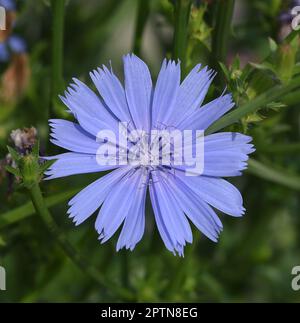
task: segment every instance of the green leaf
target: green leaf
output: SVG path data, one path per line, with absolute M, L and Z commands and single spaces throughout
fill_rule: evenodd
M 21 157 L 20 156 L 18 152 L 13 148 L 9 146 L 7 146 L 7 148 L 9 152 L 12 157 L 12 158 L 15 162 L 19 161 Z
M 240 68 L 240 58 L 237 54 L 237 57 L 236 55 L 232 63 L 231 69 L 234 70 L 239 70 Z
M 276 51 L 278 47 L 277 43 L 270 37 L 269 38 L 269 45 L 271 52 L 276 52 Z
M 32 149 L 32 154 L 36 157 L 40 156 L 39 155 L 39 149 L 40 145 L 39 144 L 39 140 L 37 140 Z
M 275 62 L 276 64 L 276 68 L 278 76 L 283 83 L 287 83 L 292 78 L 296 61 L 296 55 L 298 48 L 299 37 L 295 37 L 292 42 L 287 44 L 285 43 L 280 45 L 278 49 Z
M 269 69 L 261 70 L 263 69 L 258 69 L 253 73 L 249 79 L 248 86 L 246 92 L 249 99 L 250 100 L 254 98 L 263 93 L 271 88 L 275 85 L 274 80 L 276 76 L 275 72 Z
M 7 165 L 5 168 L 7 172 L 11 173 L 12 174 L 17 177 L 20 177 L 21 175 L 19 169 L 15 168 L 11 166 Z
M 251 114 L 245 117 L 245 119 L 243 121 L 247 123 L 258 122 L 262 121 L 263 120 L 263 116 L 261 116 L 261 115 L 257 113 L 252 113 L 254 114 Z
M 54 164 L 57 160 L 56 159 L 54 160 L 48 160 L 44 162 L 40 165 L 40 169 L 41 173 L 43 173 Z
M 274 111 L 280 111 L 278 110 L 287 106 L 287 105 L 280 102 L 272 102 L 266 105 L 267 110 L 268 109 L 270 109 Z
M 226 80 L 229 81 L 230 79 L 230 72 L 226 66 L 226 65 L 221 62 L 219 62 L 219 64 L 223 72 L 226 77 Z
M 275 69 L 274 68 L 271 63 L 267 62 L 260 63 L 262 64 L 250 62 L 250 65 L 255 68 L 261 70 L 268 70 L 274 72 L 272 73 L 276 73 Z

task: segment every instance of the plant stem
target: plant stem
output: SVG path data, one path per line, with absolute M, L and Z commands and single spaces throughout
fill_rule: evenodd
M 135 29 L 134 38 L 133 51 L 138 57 L 141 54 L 142 38 L 146 24 L 148 19 L 149 11 L 149 0 L 137 0 L 137 12 Z
M 64 20 L 65 0 L 51 0 L 52 14 L 52 48 L 51 55 L 52 59 L 51 76 L 51 107 L 50 109 L 52 115 L 54 111 L 51 110 L 56 108 L 59 102 L 58 99 L 58 95 L 62 90 L 64 85 L 63 74 L 63 52 L 64 30 Z
M 188 37 L 188 25 L 190 13 L 191 5 L 191 0 L 176 0 L 175 7 L 175 25 L 173 41 L 173 59 L 175 60 L 179 59 L 181 62 L 182 71 L 185 72 L 186 62 L 187 41 Z
M 273 101 L 280 99 L 285 95 L 296 89 L 300 87 L 300 77 L 297 77 L 289 82 L 287 85 L 277 85 L 240 107 L 227 114 L 221 118 L 209 127 L 205 133 L 210 134 L 215 132 L 238 121 L 242 118 L 251 113 L 255 112 L 260 108 L 262 108 Z
M 260 162 L 253 159 L 249 159 L 248 164 L 248 172 L 261 178 L 280 184 L 289 188 L 294 189 L 299 191 L 300 189 L 300 178 L 294 175 L 272 168 L 267 165 L 265 165 Z
M 222 0 L 216 2 L 215 26 L 212 33 L 212 52 L 215 57 L 217 61 L 226 62 L 228 43 L 230 33 L 231 23 L 233 12 L 235 0 L 228 0 L 224 1 Z
M 111 293 L 115 293 L 124 299 L 129 300 L 134 299 L 130 292 L 108 280 L 106 277 L 102 276 L 100 272 L 94 267 L 88 263 L 88 261 L 79 254 L 69 242 L 67 238 L 57 225 L 55 221 L 47 208 L 39 186 L 37 183 L 36 183 L 29 188 L 29 192 L 34 206 L 37 212 L 40 216 L 50 233 L 66 254 L 72 261 L 75 264 L 84 272 L 88 275 L 97 283 L 101 286 L 106 287 Z
M 31 201 L 30 201 L 12 210 L 6 212 L 0 215 L 0 230 L 4 228 L 9 225 L 11 225 L 28 217 L 34 214 L 35 210 L 33 206 Z M 81 189 L 77 188 L 79 189 L 71 189 L 71 190 L 56 194 L 49 197 L 45 198 L 45 203 L 48 208 L 58 204 L 65 201 L 70 198 L 77 193 Z

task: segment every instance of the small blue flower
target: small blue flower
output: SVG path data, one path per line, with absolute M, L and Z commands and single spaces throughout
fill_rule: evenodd
M 245 212 L 241 194 L 235 187 L 220 177 L 238 176 L 247 166 L 248 154 L 254 151 L 251 137 L 237 133 L 225 132 L 208 135 L 204 137 L 204 170 L 201 176 L 186 176 L 185 166 L 169 165 L 149 166 L 143 162 L 121 166 L 111 165 L 100 165 L 97 161 L 97 152 L 100 144 L 97 138 L 100 129 L 109 129 L 117 134 L 119 122 L 128 122 L 132 129 L 143 129 L 148 133 L 153 129 L 204 130 L 235 106 L 230 95 L 225 94 L 208 103 L 203 104 L 206 95 L 214 76 L 212 71 L 199 65 L 195 66 L 181 83 L 180 63 L 164 60 L 155 86 L 153 86 L 149 70 L 145 63 L 135 55 L 129 54 L 124 57 L 125 88 L 111 70 L 104 66 L 89 74 L 100 95 L 95 94 L 92 90 L 76 78 L 61 99 L 79 123 L 58 119 L 50 120 L 52 143 L 70 151 L 47 159 L 58 159 L 46 172 L 50 179 L 77 174 L 114 170 L 92 183 L 70 200 L 68 214 L 78 226 L 100 208 L 95 224 L 99 239 L 103 243 L 112 237 L 121 225 L 122 229 L 117 244 L 117 250 L 124 248 L 132 250 L 141 239 L 145 229 L 145 202 L 148 189 L 157 227 L 167 249 L 182 256 L 187 242 L 192 243 L 191 222 L 208 238 L 216 242 L 222 229 L 222 224 L 214 209 L 218 210 L 235 217 L 241 217 Z
M 7 45 L 7 43 L 5 42 L 0 42 L 0 62 L 6 62 L 8 61 L 10 56 L 9 51 Z
M 0 6 L 5 8 L 6 10 L 11 11 L 15 11 L 16 9 L 16 2 L 13 0 L 0 0 Z
M 14 35 L 12 35 L 4 42 L 0 42 L 0 64 L 1 62 L 3 63 L 9 61 L 10 57 L 11 57 L 11 53 L 16 54 L 21 54 L 26 52 L 27 48 L 26 43 L 24 39 L 18 36 Z
M 8 38 L 8 45 L 12 53 L 18 54 L 25 53 L 27 49 L 26 43 L 24 39 L 16 35 L 13 35 Z

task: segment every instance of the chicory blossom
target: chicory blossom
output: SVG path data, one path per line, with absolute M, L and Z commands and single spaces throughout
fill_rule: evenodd
M 0 42 L 0 62 L 6 62 L 10 60 L 11 54 L 21 54 L 26 53 L 26 43 L 24 39 L 23 38 L 16 35 L 12 35 L 4 42 Z
M 190 223 L 194 224 L 205 236 L 216 243 L 223 227 L 215 209 L 235 217 L 241 217 L 245 211 L 241 194 L 238 189 L 222 177 L 239 176 L 247 166 L 248 154 L 254 151 L 251 137 L 239 133 L 221 132 L 204 136 L 204 167 L 201 175 L 187 177 L 185 165 L 176 166 L 171 158 L 169 165 L 160 164 L 153 166 L 149 161 L 152 155 L 144 146 L 136 162 L 132 164 L 132 156 L 126 165 L 109 164 L 104 166 L 97 161 L 99 146 L 109 143 L 115 144 L 109 140 L 98 140 L 99 130 L 108 129 L 115 133 L 119 132 L 119 122 L 127 122 L 131 132 L 140 128 L 147 134 L 154 129 L 175 129 L 183 132 L 187 129 L 194 131 L 205 129 L 234 107 L 231 95 L 225 94 L 208 103 L 203 103 L 210 85 L 215 74 L 206 67 L 202 68 L 200 64 L 195 66 L 181 83 L 180 62 L 164 60 L 155 86 L 153 84 L 147 65 L 139 58 L 131 53 L 124 57 L 124 68 L 125 80 L 123 86 L 112 70 L 104 66 L 90 73 L 91 78 L 99 93 L 97 94 L 76 78 L 61 99 L 78 122 L 55 119 L 50 120 L 52 143 L 65 149 L 70 152 L 44 158 L 57 160 L 46 172 L 47 180 L 72 175 L 112 170 L 86 187 L 69 201 L 69 215 L 78 226 L 99 209 L 95 224 L 99 239 L 103 243 L 110 239 L 122 225 L 117 244 L 117 250 L 124 248 L 132 250 L 141 239 L 145 229 L 145 203 L 148 190 L 157 227 L 166 248 L 175 254 L 183 255 L 185 245 L 193 240 Z M 117 145 L 119 155 L 122 147 Z M 195 151 L 193 140 L 191 150 Z
M 0 6 L 5 8 L 6 10 L 11 11 L 15 11 L 16 9 L 16 4 L 15 0 L 0 0 Z

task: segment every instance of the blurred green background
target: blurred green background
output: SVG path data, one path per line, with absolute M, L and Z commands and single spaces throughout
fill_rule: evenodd
M 9 76 L 10 89 L 2 80 L 0 91 L 0 263 L 7 271 L 7 291 L 0 291 L 0 302 L 67 302 L 143 301 L 213 302 L 300 302 L 300 293 L 291 289 L 291 269 L 300 263 L 300 84 L 299 80 L 300 62 L 298 32 L 292 31 L 290 10 L 298 1 L 262 0 L 211 1 L 165 0 L 90 0 L 49 1 L 26 0 L 17 2 L 15 25 L 12 32 L 24 38 L 27 44 L 25 57 Z M 28 195 L 5 170 L 7 144 L 13 145 L 10 134 L 13 129 L 35 126 L 41 145 L 41 154 L 51 155 L 60 151 L 48 142 L 48 117 L 66 117 L 63 106 L 57 101 L 57 94 L 62 92 L 74 76 L 92 85 L 87 73 L 96 67 L 111 61 L 115 72 L 122 78 L 122 55 L 133 51 L 147 62 L 155 80 L 163 57 L 180 58 L 187 71 L 198 62 L 218 70 L 218 75 L 206 99 L 211 100 L 221 93 L 225 87 L 232 93 L 238 110 L 259 97 L 267 96 L 254 111 L 243 115 L 236 123 L 225 128 L 253 136 L 256 149 L 248 169 L 243 176 L 229 180 L 238 186 L 242 193 L 247 211 L 243 218 L 238 219 L 220 214 L 224 229 L 218 244 L 213 243 L 194 230 L 194 243 L 186 247 L 185 258 L 175 257 L 166 250 L 156 230 L 150 203 L 147 204 L 146 233 L 133 252 L 115 250 L 117 235 L 104 245 L 100 245 L 94 227 L 95 215 L 77 228 L 67 217 L 67 200 L 79 190 L 96 178 L 99 174 L 73 176 L 42 183 L 41 187 L 56 221 L 80 254 L 84 255 L 97 270 L 106 284 L 100 284 L 75 265 L 58 246 L 34 211 Z M 7 82 L 7 72 L 14 62 L 13 58 L 0 64 L 0 77 Z M 270 96 L 280 88 L 287 89 L 294 80 L 298 83 L 279 97 Z M 118 293 L 119 286 L 129 290 L 135 298 L 126 298 Z

